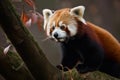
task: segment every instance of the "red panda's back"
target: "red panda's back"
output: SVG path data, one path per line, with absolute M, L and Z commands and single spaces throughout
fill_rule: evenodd
M 105 50 L 106 55 L 110 57 L 114 60 L 116 60 L 120 62 L 120 45 L 118 41 L 117 41 L 113 35 L 106 30 L 99 27 L 89 22 L 87 22 L 87 25 L 93 30 L 94 30 L 100 41 L 102 43 L 103 47 Z

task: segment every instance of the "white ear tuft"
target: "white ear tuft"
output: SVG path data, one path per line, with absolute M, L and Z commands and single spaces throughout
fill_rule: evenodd
M 44 23 L 44 30 L 45 28 L 47 23 L 50 17 L 53 13 L 52 14 L 52 10 L 48 9 L 44 9 L 43 11 Z
M 48 9 L 44 9 L 43 12 L 44 19 L 46 20 L 53 14 L 52 11 L 53 10 Z
M 70 14 L 75 16 L 81 21 L 86 24 L 86 23 L 83 17 L 85 9 L 85 7 L 83 6 L 79 6 L 75 7 L 70 10 Z

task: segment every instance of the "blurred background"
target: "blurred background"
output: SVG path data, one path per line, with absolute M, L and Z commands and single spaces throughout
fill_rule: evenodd
M 55 10 L 68 7 L 70 8 L 81 5 L 84 5 L 86 8 L 85 12 L 84 17 L 86 21 L 89 21 L 97 25 L 106 29 L 110 32 L 120 41 L 120 0 L 35 0 L 37 9 L 38 12 L 42 13 L 42 10 L 46 8 L 50 9 Z M 28 28 L 33 35 L 40 46 L 48 59 L 53 65 L 56 65 L 60 63 L 62 57 L 61 50 L 59 45 L 60 44 L 50 40 L 44 40 L 46 37 L 44 30 L 39 30 L 37 26 L 35 25 L 31 25 L 33 26 Z M 6 47 L 9 43 L 10 42 L 5 39 L 5 36 L 1 28 L 0 29 L 0 45 L 4 47 Z M 19 14 L 21 14 L 22 4 L 23 3 L 18 2 L 14 2 L 17 10 Z M 30 9 L 30 8 L 26 6 L 26 10 Z

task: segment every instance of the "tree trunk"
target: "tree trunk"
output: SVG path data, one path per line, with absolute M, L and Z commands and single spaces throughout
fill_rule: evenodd
M 20 18 L 16 13 L 12 5 L 9 0 L 1 0 L 0 3 L 0 22 L 1 26 L 12 43 L 15 47 L 18 52 L 26 64 L 28 68 L 31 72 L 33 76 L 34 76 L 36 80 L 56 80 L 60 79 L 61 75 L 60 71 L 50 64 L 49 62 L 38 45 L 27 29 L 25 28 L 20 20 Z
M 7 79 L 5 80 L 35 80 L 27 68 L 24 63 L 17 54 L 17 53 L 9 51 L 6 55 L 3 53 L 3 49 L 1 47 L 0 49 L 0 72 L 2 75 L 3 76 Z

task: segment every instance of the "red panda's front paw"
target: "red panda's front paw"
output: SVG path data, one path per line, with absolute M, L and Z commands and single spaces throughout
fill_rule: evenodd
M 62 64 L 60 64 L 56 66 L 59 70 L 63 70 L 63 68 Z
M 65 67 L 61 64 L 56 66 L 59 70 L 68 71 L 70 69 L 66 67 Z

